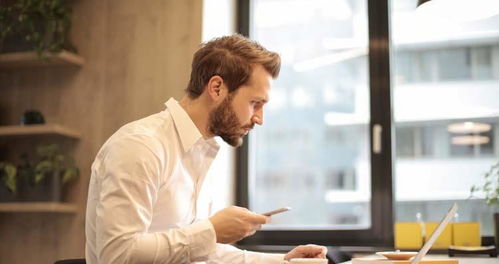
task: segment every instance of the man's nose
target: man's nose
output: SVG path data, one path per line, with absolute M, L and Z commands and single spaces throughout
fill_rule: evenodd
M 256 124 L 261 125 L 259 126 L 263 125 L 263 110 L 261 109 L 256 112 L 255 113 L 252 118 L 251 121 Z

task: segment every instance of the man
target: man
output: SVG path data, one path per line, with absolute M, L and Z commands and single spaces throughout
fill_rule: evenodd
M 86 221 L 86 259 L 89 264 L 132 263 L 189 263 L 200 261 L 211 263 L 276 263 L 296 257 L 325 257 L 326 251 L 324 247 L 312 245 L 297 247 L 286 254 L 267 254 L 243 251 L 228 245 L 254 233 L 269 221 L 269 217 L 254 213 L 244 208 L 232 206 L 222 210 L 207 219 L 196 219 L 198 195 L 202 187 L 205 175 L 219 148 L 213 137 L 219 136 L 231 146 L 241 146 L 243 137 L 257 124 L 263 125 L 263 108 L 268 99 L 272 79 L 277 77 L 280 67 L 280 59 L 278 55 L 239 35 L 218 38 L 205 44 L 196 52 L 193 59 L 191 77 L 184 97 L 179 103 L 173 99 L 168 100 L 164 111 L 125 125 L 109 138 L 97 155 L 93 164 L 88 197 Z

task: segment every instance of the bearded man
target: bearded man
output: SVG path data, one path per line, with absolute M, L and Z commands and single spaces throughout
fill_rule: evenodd
M 218 136 L 234 147 L 241 146 L 243 137 L 256 125 L 262 125 L 264 105 L 268 102 L 272 80 L 277 77 L 280 69 L 280 58 L 278 54 L 267 50 L 257 43 L 239 35 L 233 35 L 212 40 L 202 45 L 194 55 L 190 80 L 184 97 L 178 102 L 172 98 L 168 100 L 164 111 L 130 123 L 122 127 L 107 140 L 98 153 L 92 166 L 86 213 L 86 261 L 91 264 L 132 263 L 191 263 L 201 261 L 209 263 L 245 264 L 256 263 L 280 263 L 291 258 L 302 257 L 325 258 L 326 247 L 312 245 L 298 246 L 286 254 L 267 254 L 240 250 L 228 244 L 235 242 L 255 233 L 264 224 L 270 221 L 270 217 L 252 212 L 245 208 L 233 206 L 224 209 L 205 219 L 197 219 L 198 200 L 205 176 L 219 149 L 214 137 Z

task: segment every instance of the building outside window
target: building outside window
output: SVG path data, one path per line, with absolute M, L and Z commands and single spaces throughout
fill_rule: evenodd
M 417 0 L 391 0 L 392 81 L 396 158 L 394 162 L 395 217 L 396 221 L 414 221 L 417 213 L 420 213 L 425 221 L 439 221 L 442 213 L 455 201 L 460 205 L 458 221 L 477 221 L 481 223 L 482 236 L 493 236 L 493 208 L 487 206 L 483 200 L 469 199 L 471 185 L 481 182 L 484 173 L 499 160 L 499 86 L 499 15 L 477 20 L 446 19 L 444 13 L 439 16 L 430 15 L 417 8 Z

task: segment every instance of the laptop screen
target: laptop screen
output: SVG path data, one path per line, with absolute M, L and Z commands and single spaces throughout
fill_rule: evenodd
M 449 223 L 455 214 L 456 214 L 458 207 L 456 203 L 455 202 L 448 212 L 440 222 L 435 230 L 431 236 L 427 240 L 424 245 L 418 253 L 411 262 L 411 264 L 418 264 L 421 260 L 427 253 L 431 247 L 445 228 Z

